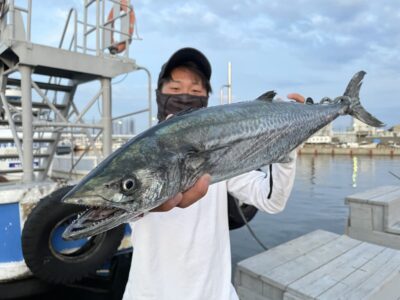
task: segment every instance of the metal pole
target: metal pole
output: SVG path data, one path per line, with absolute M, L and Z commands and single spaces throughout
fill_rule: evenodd
M 96 55 L 99 56 L 100 54 L 100 27 L 99 29 L 100 23 L 100 4 L 99 0 L 96 0 Z
M 5 113 L 9 122 L 10 127 L 12 135 L 14 139 L 14 142 L 16 146 L 18 154 L 21 160 L 22 160 L 23 156 L 23 152 L 20 140 L 17 133 L 16 127 L 13 120 L 9 109 L 7 100 L 2 88 L 2 91 L 0 92 L 1 102 L 2 102 Z
M 232 81 L 231 70 L 232 72 L 231 66 L 231 62 L 228 62 L 228 85 L 227 83 L 228 91 L 228 104 L 231 104 L 232 102 Z
M 102 114 L 103 136 L 103 152 L 104 158 L 112 153 L 112 114 L 111 91 L 111 78 L 101 78 L 101 84 L 103 93 L 102 96 L 102 105 L 103 107 Z
M 78 123 L 86 113 L 92 106 L 95 103 L 102 93 L 102 92 L 101 88 L 96 94 L 89 102 L 79 115 L 78 114 L 76 121 L 75 119 L 75 123 Z
M 77 12 L 74 8 L 74 33 L 73 38 L 74 52 L 78 51 L 77 50 L 77 40 L 78 22 Z
M 9 4 L 10 19 L 11 33 L 11 38 L 14 39 L 15 39 L 15 16 L 14 1 L 12 0 Z
M 32 6 L 32 0 L 29 0 L 28 2 L 28 6 L 27 23 L 27 39 L 29 43 L 31 40 L 31 22 Z
M 150 128 L 152 125 L 152 80 L 150 71 L 147 68 L 140 66 L 136 69 L 139 70 L 144 70 L 146 73 L 148 77 L 148 99 L 149 115 L 148 122 Z
M 19 67 L 21 75 L 21 92 L 22 114 L 23 138 L 23 158 L 22 165 L 24 170 L 23 177 L 23 182 L 33 182 L 33 129 L 32 125 L 33 121 L 32 112 L 32 99 L 31 86 L 32 88 L 31 79 L 31 68 L 28 66 L 22 65 Z
M 83 30 L 83 53 L 86 54 L 87 44 L 87 17 L 88 13 L 87 0 L 85 0 L 84 7 L 84 13 Z
M 105 18 L 105 1 L 107 0 L 102 0 L 101 17 L 101 26 L 100 26 L 102 30 L 101 44 L 102 52 L 105 47 L 105 32 L 104 28 Z

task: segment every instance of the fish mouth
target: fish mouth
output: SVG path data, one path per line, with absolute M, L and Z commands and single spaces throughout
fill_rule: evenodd
M 112 202 L 99 195 L 86 195 L 82 197 L 77 196 L 69 197 L 67 195 L 61 201 L 65 203 L 79 205 L 86 208 L 83 212 L 79 213 L 77 216 L 65 230 L 62 235 L 63 239 L 68 240 L 72 240 L 84 238 L 100 234 L 129 221 L 137 219 L 144 215 L 142 212 L 134 211 L 130 211 L 125 207 Z
M 88 207 L 86 210 L 79 214 L 75 220 L 74 219 L 70 225 L 69 224 L 61 236 L 66 240 L 72 240 L 84 238 L 91 236 L 97 235 L 118 226 L 119 225 L 126 222 L 134 216 L 129 212 L 125 210 L 119 208 L 107 207 Z

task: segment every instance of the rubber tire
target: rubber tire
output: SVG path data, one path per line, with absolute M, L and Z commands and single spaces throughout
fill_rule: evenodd
M 123 237 L 125 229 L 125 223 L 119 226 L 106 232 L 93 237 L 80 249 L 76 253 L 73 257 L 53 252 L 50 240 L 52 231 L 60 222 L 81 212 L 84 208 L 78 205 L 62 203 L 60 200 L 74 186 L 66 186 L 41 199 L 28 217 L 25 223 L 22 234 L 22 246 L 23 254 L 26 264 L 35 276 L 49 283 L 60 284 L 72 283 L 94 272 L 108 259 L 115 253 L 119 246 Z
M 229 230 L 232 230 L 240 228 L 245 225 L 245 223 L 243 219 L 239 213 L 236 204 L 233 202 L 237 201 L 232 195 L 228 193 L 228 208 L 229 226 Z M 254 217 L 258 211 L 259 210 L 255 207 L 251 205 L 246 204 L 242 204 L 240 207 L 241 210 L 246 219 L 247 222 L 250 222 Z

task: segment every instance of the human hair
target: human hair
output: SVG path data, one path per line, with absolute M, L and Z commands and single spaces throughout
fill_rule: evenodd
M 197 64 L 191 61 L 186 61 L 188 62 L 185 62 L 175 66 L 174 68 L 181 67 L 183 67 L 187 69 L 199 77 L 201 81 L 202 85 L 205 89 L 208 96 L 211 92 L 212 94 L 212 89 L 211 85 L 209 81 L 206 77 L 204 73 L 200 70 Z M 169 82 L 172 80 L 171 73 L 173 72 L 169 72 L 166 76 L 160 79 L 158 83 L 158 90 L 161 91 L 164 84 Z

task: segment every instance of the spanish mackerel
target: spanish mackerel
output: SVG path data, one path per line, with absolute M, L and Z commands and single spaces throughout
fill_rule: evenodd
M 297 103 L 271 101 L 276 93 L 268 92 L 253 101 L 211 107 L 181 113 L 153 127 L 132 139 L 109 156 L 85 177 L 63 198 L 63 202 L 83 205 L 89 207 L 66 230 L 63 235 L 65 239 L 74 239 L 99 234 L 123 223 L 137 219 L 175 195 L 190 188 L 200 176 L 206 173 L 211 174 L 211 183 L 218 182 L 272 163 L 288 161 L 288 154 L 320 129 L 341 115 L 350 115 L 371 126 L 380 127 L 385 125 L 366 111 L 360 104 L 359 92 L 365 72 L 361 71 L 353 76 L 343 95 L 332 100 L 324 97 L 319 104 L 306 105 Z

